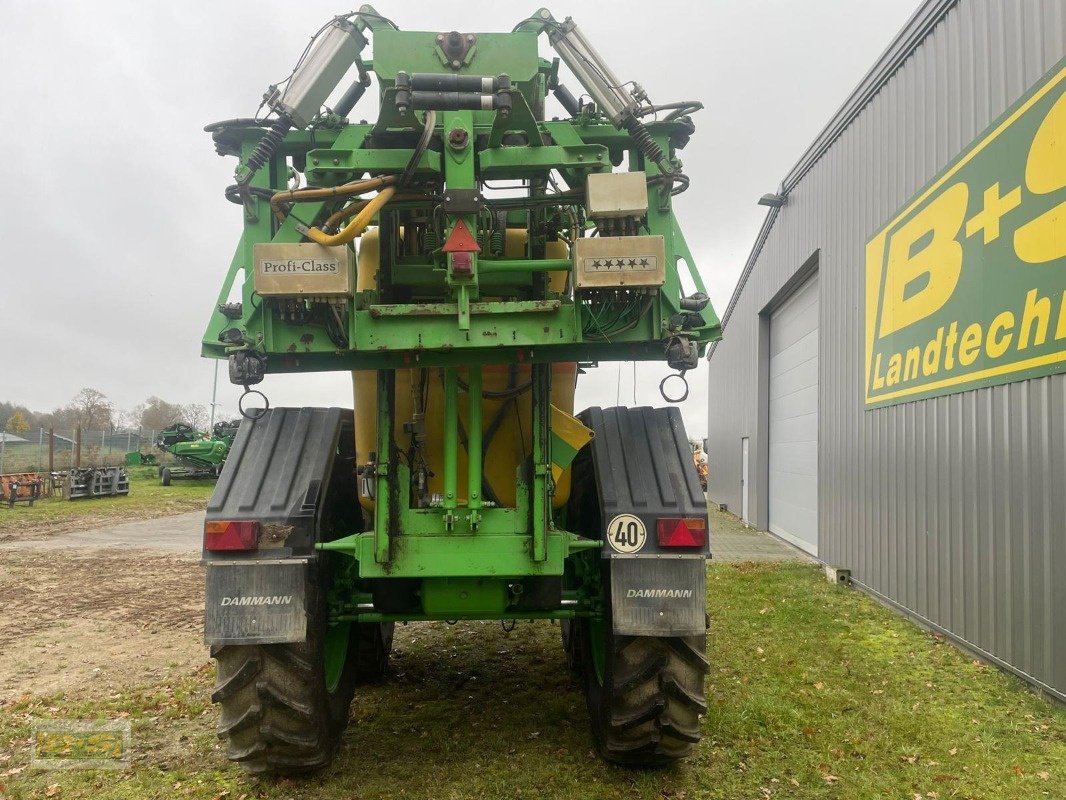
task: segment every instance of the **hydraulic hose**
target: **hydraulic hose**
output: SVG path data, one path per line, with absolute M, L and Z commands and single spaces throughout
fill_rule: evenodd
M 321 228 L 326 231 L 334 230 L 344 220 L 360 212 L 371 200 L 357 200 L 335 212 L 322 224 Z M 434 195 L 419 193 L 409 193 L 401 195 L 395 195 L 391 202 L 418 201 L 433 201 Z
M 275 193 L 271 199 L 271 208 L 279 221 L 284 221 L 285 215 L 280 208 L 280 204 L 284 202 L 298 202 L 316 200 L 323 200 L 363 193 L 391 186 L 396 183 L 396 177 L 391 175 L 358 182 L 345 184 L 336 187 L 290 190 Z
M 435 111 L 430 110 L 425 113 L 423 132 L 413 154 L 399 180 L 399 184 L 402 188 L 409 183 L 422 157 L 427 150 L 435 128 L 436 116 Z
M 357 214 L 348 225 L 336 234 L 329 234 L 318 228 L 312 227 L 301 232 L 311 240 L 327 246 L 347 244 L 360 235 L 368 225 L 375 214 L 394 197 L 398 188 L 405 186 L 411 179 L 422 156 L 427 149 L 434 130 L 436 117 L 434 111 L 428 111 L 426 115 L 422 136 L 401 176 L 390 175 L 334 187 L 313 189 L 295 189 L 276 193 L 271 197 L 270 204 L 276 218 L 282 223 L 286 218 L 280 204 L 305 201 L 322 200 L 361 194 L 377 189 L 380 193 L 370 200 L 354 202 L 334 213 L 326 220 L 324 227 L 331 228 L 353 214 Z
M 395 186 L 387 186 L 365 205 L 344 229 L 334 235 L 327 234 L 317 228 L 312 227 L 304 231 L 304 235 L 316 243 L 327 246 L 345 245 L 361 235 L 378 211 L 392 198 L 396 191 Z
M 344 220 L 364 209 L 371 200 L 360 200 L 352 203 L 335 212 L 323 223 L 322 228 L 325 230 L 331 230 L 335 228 Z

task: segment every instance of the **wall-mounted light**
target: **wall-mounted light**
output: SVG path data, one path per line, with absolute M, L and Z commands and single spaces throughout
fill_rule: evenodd
M 758 205 L 774 208 L 779 208 L 786 204 L 788 195 L 771 193 L 766 193 L 758 201 Z

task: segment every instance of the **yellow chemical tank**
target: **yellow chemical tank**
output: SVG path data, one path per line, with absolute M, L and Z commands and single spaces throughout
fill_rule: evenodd
M 485 478 L 500 505 L 507 507 L 515 505 L 517 469 L 531 454 L 532 391 L 513 391 L 528 387 L 531 377 L 530 364 L 516 363 L 483 366 L 483 435 L 487 438 L 491 430 L 495 429 L 486 452 L 483 469 Z M 425 418 L 426 439 L 425 456 L 429 470 L 434 473 L 429 482 L 430 495 L 443 492 L 443 371 L 439 368 L 425 369 L 426 391 Z M 376 449 L 377 423 L 376 370 L 353 371 L 356 453 L 358 464 L 365 464 Z M 403 431 L 403 424 L 412 420 L 412 394 L 421 384 L 421 369 L 397 369 L 396 374 L 394 440 L 405 449 L 411 437 Z M 360 240 L 357 264 L 357 291 L 375 288 L 379 259 L 378 230 L 366 231 Z M 568 414 L 573 414 L 577 372 L 576 362 L 553 363 L 551 403 Z M 508 230 L 505 241 L 505 257 L 520 258 L 524 256 L 527 236 L 525 230 Z M 467 498 L 467 455 L 461 443 L 458 452 L 458 494 L 461 503 Z M 553 504 L 557 509 L 566 503 L 570 490 L 570 472 L 567 468 L 556 485 Z M 566 258 L 568 254 L 565 242 L 547 244 L 545 258 Z M 459 405 L 460 425 L 464 427 L 469 418 L 468 395 L 460 390 Z M 565 285 L 566 273 L 549 273 L 549 287 L 560 293 Z M 373 510 L 373 500 L 361 496 L 360 503 L 368 510 Z M 463 384 L 467 383 L 467 372 L 461 368 L 458 375 Z

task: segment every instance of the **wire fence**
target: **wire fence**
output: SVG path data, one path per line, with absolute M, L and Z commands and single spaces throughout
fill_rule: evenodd
M 158 460 L 163 460 L 164 453 L 155 446 L 157 431 L 145 429 L 86 430 L 77 429 L 67 430 L 39 428 L 18 434 L 0 433 L 0 474 L 63 471 L 82 466 L 116 466 L 128 463 L 140 463 L 144 456 L 153 456 Z M 128 459 L 126 454 L 139 454 Z

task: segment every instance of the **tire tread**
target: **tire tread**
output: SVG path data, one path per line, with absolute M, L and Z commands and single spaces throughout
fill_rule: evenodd
M 612 684 L 604 687 L 606 723 L 601 729 L 598 743 L 603 756 L 611 762 L 632 767 L 663 766 L 692 754 L 700 740 L 700 717 L 707 709 L 704 682 L 709 670 L 709 662 L 704 652 L 705 636 L 686 637 L 617 637 L 613 646 L 614 671 Z
M 333 731 L 323 709 L 316 707 L 311 663 L 304 656 L 305 645 L 246 645 L 222 647 L 214 654 L 218 664 L 217 687 L 211 698 L 222 706 L 217 732 L 220 739 L 227 742 L 229 759 L 238 763 L 249 773 L 298 774 L 313 770 L 330 762 L 337 743 L 339 731 Z

